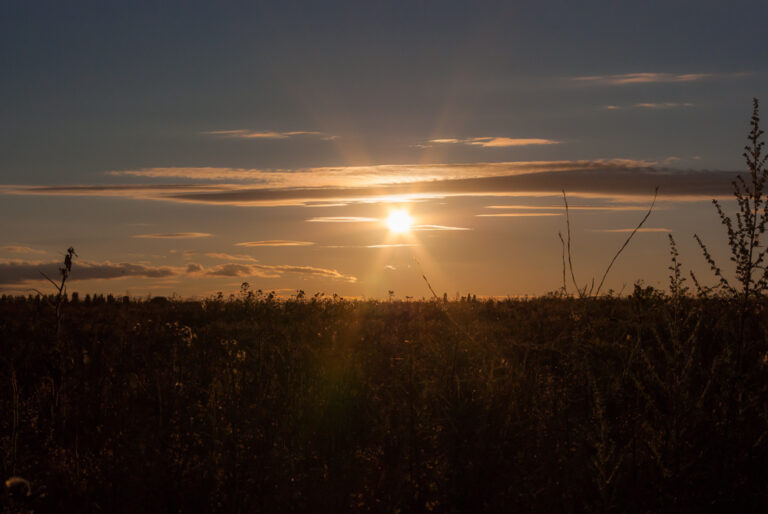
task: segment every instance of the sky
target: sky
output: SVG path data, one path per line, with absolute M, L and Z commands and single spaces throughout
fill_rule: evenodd
M 765 31 L 768 3 L 761 1 L 648 1 L 640 2 L 496 1 L 62 2 L 0 0 L 0 293 L 53 292 L 41 272 L 54 278 L 68 246 L 77 251 L 69 291 L 195 297 L 237 292 L 242 283 L 287 297 L 301 291 L 354 298 L 430 297 L 424 275 L 438 294 L 501 297 L 545 294 L 562 287 L 563 253 L 559 233 L 567 234 L 562 191 L 568 196 L 574 274 L 579 286 L 600 280 L 613 255 L 648 211 L 656 186 L 660 189 L 651 215 L 611 270 L 603 290 L 630 293 L 635 282 L 666 288 L 670 233 L 678 243 L 684 268 L 695 271 L 703 283 L 715 282 L 692 236 L 697 233 L 727 270 L 726 236 L 710 199 L 719 198 L 732 213 L 731 180 L 746 168 L 742 157 L 754 97 L 768 100 L 768 62 Z M 406 213 L 411 227 L 389 226 L 391 212 Z

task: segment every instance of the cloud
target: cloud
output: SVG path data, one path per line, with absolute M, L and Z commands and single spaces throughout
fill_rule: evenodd
M 591 206 L 577 206 L 569 205 L 569 210 L 581 210 L 604 211 L 646 211 L 647 207 L 632 205 L 613 205 Z M 484 207 L 488 209 L 531 210 L 563 210 L 566 208 L 562 205 L 549 205 L 543 206 L 521 205 L 490 205 Z M 656 207 L 657 211 L 660 207 Z
M 413 247 L 417 246 L 416 244 L 406 243 L 397 243 L 393 244 L 379 244 L 367 245 L 363 247 L 366 248 L 371 248 L 369 249 L 378 248 L 388 248 L 409 247 Z
M 204 167 L 156 167 L 133 170 L 118 170 L 108 171 L 104 174 L 111 176 L 130 176 L 148 178 L 168 178 L 198 180 L 233 180 L 267 184 L 273 182 L 269 180 L 279 176 L 280 170 L 274 171 L 270 170 L 238 168 Z
M 107 194 L 117 196 L 136 194 L 152 195 L 161 190 L 166 194 L 200 193 L 222 191 L 236 191 L 247 188 L 270 190 L 291 188 L 300 191 L 321 187 L 353 188 L 415 183 L 429 181 L 475 178 L 578 169 L 594 169 L 614 166 L 627 167 L 635 166 L 640 167 L 653 166 L 655 162 L 622 159 L 586 161 L 519 161 L 513 162 L 437 164 L 409 164 L 300 168 L 287 170 L 199 167 L 146 168 L 135 170 L 108 171 L 106 175 L 148 178 L 169 178 L 187 180 L 221 180 L 242 182 L 247 184 L 222 184 L 208 185 L 200 184 L 166 185 L 64 186 L 71 195 Z M 306 205 L 329 204 L 327 199 L 323 202 L 316 200 Z M 51 193 L 58 191 L 58 186 L 46 186 Z M 0 186 L 0 190 L 7 188 L 26 186 Z
M 44 254 L 48 252 L 40 250 L 34 249 L 30 247 L 26 246 L 12 245 L 6 245 L 1 247 L 0 246 L 0 250 L 6 252 L 10 253 L 25 254 Z
M 519 213 L 507 213 L 485 214 L 476 214 L 475 217 L 540 217 L 555 216 L 559 216 L 562 214 L 558 213 L 526 212 L 521 212 Z
M 230 138 L 245 139 L 285 139 L 296 136 L 322 136 L 322 132 L 310 131 L 289 131 L 285 132 L 269 131 L 256 131 L 244 129 L 236 129 L 234 130 L 219 130 L 202 132 L 206 135 L 218 136 Z
M 287 246 L 291 247 L 298 246 L 310 246 L 316 244 L 313 242 L 300 241 L 282 240 L 266 240 L 262 241 L 256 241 L 236 243 L 235 246 L 252 247 L 282 247 Z
M 662 102 L 658 103 L 636 103 L 633 107 L 644 109 L 660 110 L 677 108 L 686 107 L 693 107 L 695 104 L 686 102 L 685 103 L 671 102 Z
M 334 269 L 319 268 L 311 266 L 291 265 L 237 264 L 239 263 L 227 263 L 208 269 L 205 273 L 210 276 L 241 277 L 257 276 L 267 278 L 277 278 L 287 274 L 293 274 L 304 275 L 319 278 L 326 278 L 345 281 L 353 283 L 357 281 L 356 277 L 349 275 L 345 275 Z
M 410 230 L 417 231 L 464 231 L 471 230 L 470 228 L 462 227 L 458 227 L 438 225 L 414 225 L 410 227 Z
M 429 141 L 430 143 L 449 144 L 460 144 L 480 146 L 485 148 L 496 147 L 511 147 L 537 145 L 547 145 L 558 144 L 558 141 L 548 139 L 534 138 L 520 138 L 498 137 L 474 137 L 476 138 L 458 139 L 453 138 L 445 139 L 434 139 Z
M 327 217 L 315 217 L 305 220 L 311 222 L 334 223 L 346 223 L 369 222 L 373 222 L 380 221 L 376 218 L 364 217 L 338 216 L 331 216 Z
M 372 249 L 389 248 L 410 247 L 414 247 L 419 245 L 411 243 L 395 243 L 393 244 L 382 244 L 360 245 L 330 245 L 322 246 L 322 248 L 327 249 Z
M 227 263 L 206 271 L 206 274 L 212 276 L 240 277 L 241 276 L 250 276 L 254 274 L 250 265 L 231 263 Z M 269 275 L 272 277 L 276 277 L 280 275 Z
M 593 232 L 614 233 L 629 233 L 633 232 L 636 228 L 623 228 L 619 229 L 596 229 L 588 230 Z M 666 228 L 641 228 L 637 230 L 637 232 L 660 233 L 664 233 L 671 232 L 671 230 Z
M 94 263 L 79 261 L 73 267 L 71 274 L 71 281 L 99 279 L 112 279 L 128 277 L 160 278 L 178 275 L 178 270 L 171 267 L 154 266 L 128 263 L 120 263 L 114 264 L 109 262 L 99 263 Z M 40 273 L 44 273 L 50 277 L 58 277 L 60 262 L 44 262 L 10 261 L 8 262 L 0 262 L 0 284 L 7 285 L 20 284 L 45 280 Z
M 572 80 L 579 83 L 590 85 L 626 85 L 656 83 L 681 83 L 699 81 L 713 78 L 716 75 L 709 73 L 690 73 L 686 74 L 666 73 L 630 73 L 626 74 L 602 75 L 574 77 Z
M 607 110 L 628 110 L 632 109 L 655 110 L 664 110 L 694 107 L 695 104 L 688 102 L 643 102 L 626 106 L 610 105 L 603 106 L 602 109 Z
M 207 268 L 197 263 L 190 263 L 185 266 L 157 266 L 145 264 L 77 261 L 73 267 L 70 281 L 119 279 L 130 277 L 162 279 L 187 275 L 203 275 L 215 277 L 232 277 L 255 276 L 267 278 L 275 278 L 287 275 L 299 275 L 352 282 L 357 282 L 357 277 L 341 273 L 337 270 L 303 265 L 274 265 L 262 264 L 252 257 L 223 254 L 205 254 L 209 257 L 227 260 L 244 260 L 248 263 L 229 262 Z M 59 275 L 60 262 L 22 261 L 0 261 L 0 285 L 19 285 L 35 283 L 45 280 L 41 273 L 53 278 Z
M 222 260 L 233 260 L 237 261 L 258 262 L 258 260 L 251 256 L 247 255 L 235 255 L 223 253 L 205 253 L 204 256 L 211 258 Z
M 255 266 L 255 268 L 283 273 L 302 274 L 318 277 L 336 279 L 348 282 L 356 282 L 357 278 L 350 275 L 345 275 L 334 269 L 328 269 L 309 266 L 283 265 L 272 266 L 260 265 Z
M 318 168 L 318 173 L 332 179 L 317 181 L 324 186 L 296 186 L 293 181 L 281 186 L 257 184 L 167 185 L 139 184 L 50 186 L 30 185 L 0 185 L 0 194 L 27 195 L 118 197 L 213 205 L 254 206 L 301 206 L 313 203 L 358 203 L 405 202 L 463 196 L 487 197 L 560 196 L 564 188 L 571 197 L 619 199 L 641 196 L 646 197 L 659 185 L 661 198 L 691 200 L 732 197 L 732 182 L 739 172 L 679 170 L 668 169 L 653 162 L 614 159 L 590 161 L 548 161 L 453 164 L 397 165 L 338 168 L 328 175 L 328 168 Z M 375 222 L 376 218 L 346 217 L 311 217 L 314 222 Z M 351 185 L 344 185 L 344 179 L 352 176 Z M 355 186 L 372 180 L 374 185 Z M 305 170 L 297 174 L 303 179 Z
M 192 232 L 182 232 L 178 233 L 164 233 L 146 234 L 142 234 L 131 236 L 135 238 L 148 239 L 179 239 L 200 238 L 209 237 L 212 235 L 208 233 Z

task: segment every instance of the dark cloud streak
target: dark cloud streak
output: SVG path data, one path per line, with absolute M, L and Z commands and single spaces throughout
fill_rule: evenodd
M 78 262 L 73 268 L 70 279 L 74 281 L 80 280 L 111 279 L 129 277 L 162 278 L 176 275 L 177 271 L 172 268 L 126 263 L 98 263 Z M 60 262 L 33 262 L 12 261 L 8 262 L 0 262 L 0 284 L 7 285 L 24 284 L 22 283 L 44 280 L 41 273 L 45 273 L 48 277 L 57 277 L 59 273 Z
M 569 193 L 591 194 L 608 197 L 626 195 L 650 195 L 658 185 L 660 197 L 717 197 L 731 194 L 731 184 L 739 172 L 676 170 L 600 161 L 584 162 L 576 161 L 550 165 L 542 171 L 535 168 L 527 172 L 509 163 L 509 174 L 498 176 L 500 163 L 480 164 L 474 166 L 493 166 L 496 176 L 435 180 L 364 187 L 263 188 L 226 184 L 203 186 L 156 185 L 34 186 L 0 186 L 0 193 L 24 195 L 60 195 L 115 196 L 217 205 L 257 206 L 298 205 L 320 201 L 366 202 L 391 199 L 398 196 L 405 200 L 423 198 L 453 196 L 520 196 L 526 193 L 557 195 L 564 189 Z

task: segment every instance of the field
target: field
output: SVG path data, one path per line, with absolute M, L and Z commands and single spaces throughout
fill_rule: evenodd
M 33 508 L 37 512 L 692 512 L 714 511 L 753 512 L 768 510 L 768 326 L 762 300 L 744 305 L 726 296 L 669 295 L 638 285 L 630 297 L 572 298 L 556 295 L 531 300 L 384 302 L 316 298 L 281 301 L 261 293 L 199 302 L 106 300 L 101 298 L 62 303 L 60 324 L 51 305 L 42 298 L 4 297 L 0 303 L 0 464 L 5 476 L 22 476 L 32 484 L 31 497 L 4 498 L 4 513 Z
M 716 199 L 714 203 L 727 234 L 734 271 L 722 270 L 699 237 L 694 235 L 717 283 L 711 288 L 683 275 L 675 240 L 670 236 L 669 293 L 637 283 L 629 297 L 600 292 L 613 260 L 596 286 L 577 285 L 571 265 L 571 230 L 565 193 L 566 236 L 560 235 L 563 246 L 563 288 L 549 295 L 529 300 L 440 299 L 424 276 L 432 301 L 353 301 L 300 294 L 286 301 L 243 284 L 239 295 L 198 301 L 67 296 L 66 285 L 77 254 L 69 247 L 57 281 L 45 275 L 57 294 L 0 297 L 0 465 L 7 480 L 2 512 L 767 512 L 768 500 L 768 251 L 759 241 L 768 228 L 768 204 L 764 193 L 767 177 L 756 99 L 745 155 L 749 176 L 733 182 L 737 211 L 732 219 Z M 614 262 L 652 212 L 654 204 L 614 257 Z

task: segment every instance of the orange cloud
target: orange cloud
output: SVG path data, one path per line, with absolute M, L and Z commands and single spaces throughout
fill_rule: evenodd
M 473 137 L 475 138 L 459 139 L 452 138 L 446 139 L 433 139 L 428 142 L 443 144 L 460 144 L 480 146 L 485 148 L 500 147 L 511 147 L 537 145 L 547 145 L 558 144 L 558 141 L 548 139 L 536 138 L 520 138 L 498 137 Z
M 311 266 L 291 265 L 275 265 L 253 264 L 225 263 L 208 269 L 205 274 L 211 276 L 236 277 L 244 277 L 257 276 L 267 278 L 277 278 L 287 274 L 293 274 L 306 275 L 318 278 L 326 278 L 340 280 L 353 283 L 357 281 L 356 277 L 349 275 L 345 275 L 334 269 L 319 268 Z
M 0 246 L 0 250 L 10 253 L 25 254 L 45 254 L 46 252 L 41 250 L 37 250 L 27 246 L 10 245 L 6 245 L 1 247 Z
M 320 132 L 312 131 L 288 131 L 284 132 L 270 131 L 257 131 L 242 129 L 236 129 L 234 130 L 219 130 L 202 132 L 206 135 L 220 136 L 232 138 L 245 139 L 284 139 L 296 136 L 303 136 L 307 135 L 316 136 L 324 135 Z
M 280 247 L 287 246 L 291 247 L 296 246 L 310 246 L 316 244 L 313 242 L 300 241 L 282 240 L 266 240 L 262 241 L 256 241 L 236 243 L 235 246 L 252 247 Z
M 647 207 L 632 205 L 614 205 L 592 206 L 575 206 L 569 205 L 569 210 L 582 210 L 605 211 L 646 211 Z M 484 208 L 491 209 L 527 210 L 564 210 L 564 206 L 562 205 L 534 206 L 530 205 L 489 205 Z M 656 207 L 657 211 L 662 207 Z
M 636 103 L 633 107 L 645 109 L 660 110 L 676 108 L 685 107 L 693 107 L 695 104 L 687 102 L 682 103 L 674 102 L 663 102 L 651 103 L 648 102 L 644 103 Z
M 373 222 L 380 221 L 376 218 L 362 217 L 340 216 L 332 216 L 328 217 L 316 217 L 305 220 L 311 222 L 336 223 L 366 222 Z
M 630 106 L 606 105 L 601 108 L 605 110 L 619 110 L 636 109 L 659 110 L 667 110 L 669 109 L 695 107 L 695 104 L 688 102 L 645 102 L 641 103 L 636 103 Z
M 537 212 L 533 213 L 527 212 L 523 212 L 519 213 L 507 213 L 485 214 L 478 214 L 474 216 L 479 217 L 537 217 L 556 216 L 560 216 L 560 213 L 545 213 Z
M 470 228 L 462 227 L 458 227 L 438 225 L 414 225 L 410 227 L 410 230 L 419 231 L 464 231 L 471 230 Z
M 633 232 L 636 228 L 623 228 L 619 229 L 593 229 L 589 231 L 595 232 L 612 233 L 628 233 Z M 641 228 L 636 230 L 637 232 L 660 233 L 664 233 L 671 232 L 671 230 L 666 228 Z
M 234 255 L 223 253 L 205 253 L 204 256 L 211 258 L 222 260 L 233 260 L 237 261 L 258 262 L 258 260 L 251 256 L 247 255 Z
M 629 73 L 627 74 L 605 75 L 574 77 L 572 80 L 578 82 L 591 85 L 625 85 L 655 83 L 665 83 L 688 82 L 699 81 L 715 77 L 715 75 L 710 73 L 693 73 L 685 74 L 663 73 Z
M 150 239 L 179 239 L 200 238 L 209 237 L 213 234 L 206 233 L 194 232 L 180 232 L 178 233 L 165 233 L 145 234 L 141 234 L 132 236 L 133 238 Z

